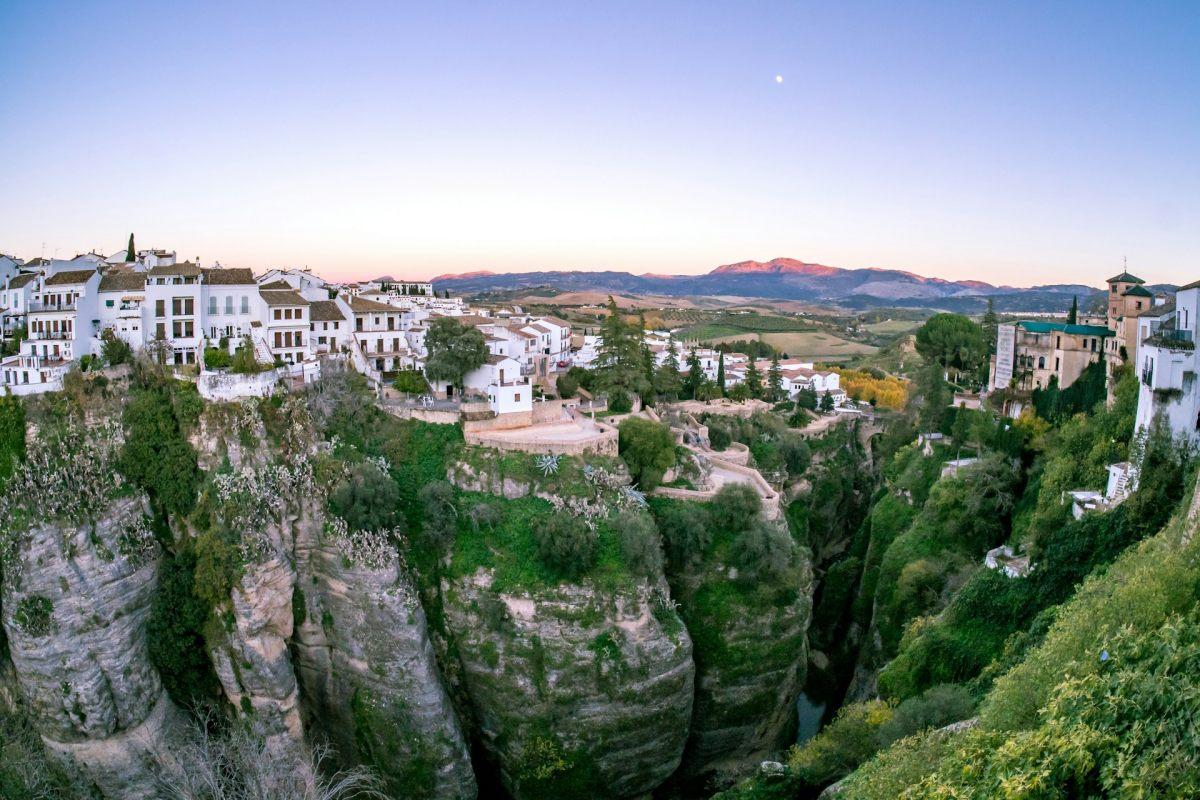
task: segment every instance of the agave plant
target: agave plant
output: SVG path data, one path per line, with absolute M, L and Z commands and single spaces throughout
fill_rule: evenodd
M 549 476 L 557 473 L 559 469 L 559 463 L 560 459 L 559 455 L 553 454 L 547 454 L 536 457 L 535 461 L 537 468 L 541 471 L 544 476 Z

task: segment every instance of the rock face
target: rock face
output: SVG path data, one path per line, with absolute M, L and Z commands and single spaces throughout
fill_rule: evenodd
M 182 729 L 182 716 L 167 697 L 147 652 L 145 626 L 156 584 L 159 549 L 146 523 L 146 500 L 139 496 L 116 499 L 94 523 L 76 527 L 42 524 L 30 530 L 5 570 L 3 619 L 16 679 L 49 755 L 63 766 L 78 790 L 98 790 L 103 797 L 140 799 L 158 797 L 161 780 L 168 779 L 174 762 L 170 752 L 172 740 Z
M 344 763 L 371 763 L 382 776 L 389 796 L 456 800 L 476 797 L 476 786 L 467 744 L 438 671 L 424 613 L 410 580 L 394 556 L 378 567 L 352 562 L 346 553 L 329 544 L 321 545 L 312 525 L 297 529 L 298 568 L 309 579 L 301 581 L 292 600 L 297 629 L 293 645 L 309 728 L 330 738 Z
M 686 782 L 717 773 L 734 774 L 773 756 L 790 743 L 796 719 L 795 705 L 806 676 L 808 656 L 806 634 L 811 615 L 811 571 L 805 558 L 795 590 L 782 592 L 771 602 L 742 605 L 735 594 L 724 595 L 712 616 L 698 610 L 696 606 L 705 603 L 704 588 L 684 593 L 684 612 L 696 641 L 696 702 L 688 745 L 678 777 Z M 718 565 L 714 572 L 704 578 L 709 589 L 736 578 Z
M 645 796 L 674 772 L 683 750 L 691 715 L 694 671 L 690 638 L 666 596 L 665 587 L 639 586 L 617 591 L 567 584 L 520 597 L 491 591 L 491 574 L 482 571 L 443 585 L 447 629 L 462 663 L 464 687 L 470 701 L 480 739 L 510 792 L 517 798 L 629 798 Z

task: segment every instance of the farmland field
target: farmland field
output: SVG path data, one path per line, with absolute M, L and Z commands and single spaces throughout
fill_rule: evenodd
M 917 320 L 891 319 L 868 324 L 863 326 L 869 331 L 875 334 L 897 334 L 910 332 L 920 326 L 921 322 Z
M 831 334 L 820 331 L 797 331 L 795 332 L 777 332 L 750 334 L 746 333 L 716 337 L 705 341 L 712 344 L 742 340 L 753 338 L 763 341 L 794 358 L 808 358 L 815 361 L 839 361 L 866 354 L 873 354 L 877 348 L 869 345 L 848 341 Z

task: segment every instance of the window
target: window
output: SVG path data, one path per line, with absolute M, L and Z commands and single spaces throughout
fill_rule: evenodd
M 1038 361 L 1038 369 L 1045 369 L 1045 356 L 1039 356 Z
M 282 310 L 277 308 L 273 310 L 273 319 L 278 320 L 282 320 Z
M 1057 336 L 1056 339 L 1056 348 L 1061 349 L 1061 336 Z
M 192 320 L 175 320 L 173 323 L 173 338 L 191 338 L 194 334 L 194 324 Z
M 281 332 L 277 331 L 274 334 L 274 345 L 277 349 L 282 347 L 282 336 Z
M 1060 358 L 1056 357 L 1055 360 L 1055 369 L 1057 372 L 1060 368 Z
M 172 299 L 172 316 L 190 316 L 194 314 L 194 298 L 186 297 L 177 297 Z
M 108 308 L 112 308 L 114 305 L 114 301 L 112 300 L 106 300 L 104 305 Z
M 211 315 L 218 315 L 218 301 L 216 296 L 210 296 L 209 300 L 209 304 L 208 313 Z
M 165 323 L 156 323 L 155 334 L 156 338 L 161 339 L 166 339 L 166 334 Z
M 247 296 L 243 295 L 241 298 L 241 304 L 240 313 L 245 314 L 249 313 L 249 305 Z
M 165 316 L 165 300 L 161 299 L 157 299 L 155 302 L 155 316 L 160 318 Z
M 521 400 L 521 394 L 519 393 L 514 393 L 514 402 L 519 403 Z
M 289 319 L 289 320 L 293 318 L 293 314 L 292 309 L 289 308 L 284 310 L 284 319 Z
M 233 296 L 225 296 L 225 302 L 224 306 L 225 310 L 225 314 L 230 315 L 234 314 L 233 305 Z

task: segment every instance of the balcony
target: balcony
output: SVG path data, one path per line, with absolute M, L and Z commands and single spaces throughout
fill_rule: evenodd
M 1189 352 L 1195 349 L 1192 332 L 1188 330 L 1161 329 L 1153 335 L 1144 340 L 1143 344 L 1168 350 Z
M 29 341 L 42 340 L 57 340 L 62 341 L 73 340 L 75 336 L 73 331 L 51 331 L 45 332 L 30 331 L 27 337 Z
M 60 303 L 47 303 L 39 301 L 30 301 L 27 310 L 31 312 L 73 312 L 77 310 L 77 305 L 75 301 Z

